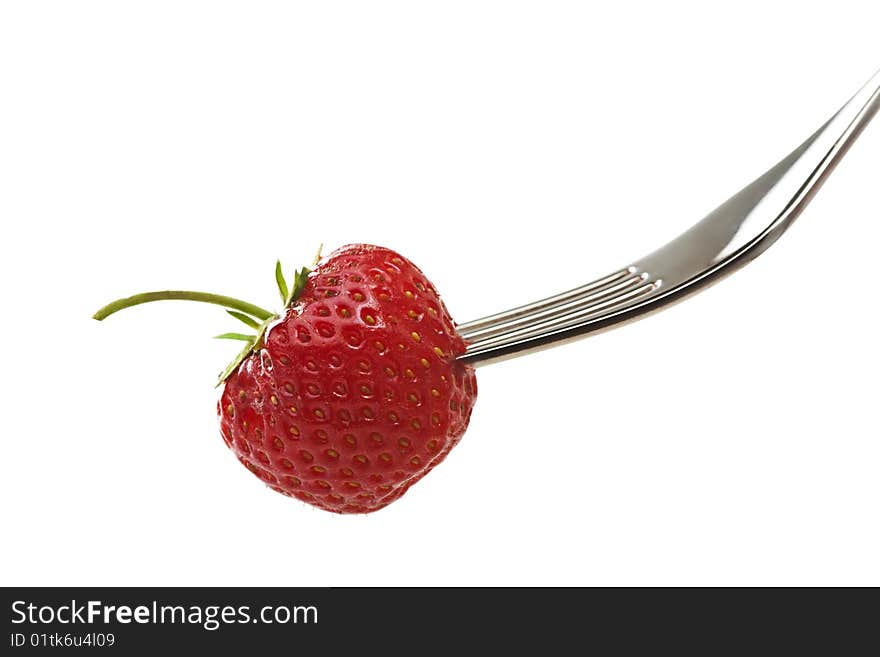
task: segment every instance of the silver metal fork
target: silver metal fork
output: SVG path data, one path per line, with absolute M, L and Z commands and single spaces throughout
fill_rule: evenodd
M 460 359 L 475 365 L 487 364 L 571 341 L 638 319 L 683 299 L 734 272 L 769 248 L 803 211 L 830 173 L 880 108 L 880 74 L 879 70 L 870 81 L 824 125 L 791 154 L 670 243 L 630 265 L 587 284 L 535 302 L 460 325 L 459 330 L 469 345 Z

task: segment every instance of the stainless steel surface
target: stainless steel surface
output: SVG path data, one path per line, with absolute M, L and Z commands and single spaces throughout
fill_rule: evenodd
M 679 237 L 656 251 L 615 272 L 588 284 L 539 301 L 460 325 L 459 329 L 469 345 L 461 359 L 476 365 L 494 362 L 574 340 L 642 317 L 698 291 L 735 271 L 770 247 L 801 213 L 823 182 L 880 108 L 880 74 L 879 70 L 870 81 L 822 127 L 788 156 Z

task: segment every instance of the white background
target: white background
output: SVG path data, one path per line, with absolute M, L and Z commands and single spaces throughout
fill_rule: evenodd
M 235 326 L 218 308 L 176 303 L 135 308 L 98 325 L 90 313 L 110 299 L 151 288 L 206 289 L 273 304 L 273 260 L 305 264 L 317 248 L 364 240 L 398 249 L 428 272 L 459 322 L 573 286 L 627 264 L 677 234 L 799 144 L 880 66 L 878 2 L 664 2 L 467 2 L 5 2 L 0 7 L 0 220 L 2 227 L 3 343 L 0 582 L 7 585 L 533 585 L 880 584 L 877 265 L 880 125 L 871 126 L 798 223 L 770 251 L 731 279 L 655 317 L 579 343 L 479 370 L 480 395 L 468 434 L 446 462 L 398 502 L 373 516 L 334 516 L 270 492 L 225 449 L 216 427 L 214 378 L 237 346 L 209 338 Z

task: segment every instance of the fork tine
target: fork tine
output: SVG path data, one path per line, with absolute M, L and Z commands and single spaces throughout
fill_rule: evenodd
M 534 317 L 526 319 L 509 328 L 501 326 L 497 332 L 474 340 L 468 347 L 468 354 L 474 356 L 501 346 L 527 340 L 534 337 L 553 334 L 578 325 L 594 317 L 610 317 L 613 312 L 641 299 L 660 287 L 662 282 L 644 275 L 637 278 L 638 285 L 629 287 L 605 298 L 587 300 L 565 312 L 560 312 L 544 317 Z
M 649 275 L 639 272 L 634 266 L 621 271 L 626 272 L 624 276 L 613 275 L 600 280 L 609 282 L 600 286 L 584 286 L 559 296 L 559 300 L 553 304 L 543 304 L 528 312 L 515 314 L 508 318 L 500 318 L 494 322 L 475 328 L 469 327 L 459 328 L 463 336 L 474 344 L 483 342 L 502 335 L 506 335 L 518 330 L 582 314 L 589 309 L 598 307 L 606 302 L 621 298 L 633 288 L 643 284 Z
M 628 267 L 586 284 L 536 302 L 517 307 L 513 309 L 459 325 L 458 330 L 465 337 L 476 334 L 484 329 L 498 326 L 519 318 L 529 319 L 534 313 L 557 306 L 591 293 L 603 290 L 630 276 L 633 272 L 632 268 Z

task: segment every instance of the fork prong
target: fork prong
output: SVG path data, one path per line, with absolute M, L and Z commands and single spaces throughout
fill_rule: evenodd
M 458 329 L 461 334 L 467 338 L 486 328 L 499 326 L 507 322 L 521 318 L 530 318 L 534 313 L 563 304 L 587 294 L 603 290 L 632 275 L 635 269 L 628 267 L 586 284 L 536 302 L 517 307 L 507 311 L 491 315 L 483 318 L 459 325 Z
M 567 329 L 578 326 L 594 317 L 609 317 L 616 310 L 627 307 L 631 304 L 642 299 L 659 288 L 662 282 L 645 279 L 639 279 L 641 284 L 622 291 L 618 294 L 573 308 L 567 312 L 544 318 L 536 318 L 530 322 L 523 322 L 515 327 L 486 338 L 476 340 L 469 345 L 467 354 L 471 357 L 475 358 L 484 353 L 488 353 L 500 347 L 531 339 L 540 336 L 549 336 Z
M 585 286 L 557 296 L 557 303 L 541 305 L 530 312 L 500 318 L 493 323 L 485 323 L 477 328 L 461 326 L 460 331 L 465 339 L 473 343 L 482 342 L 523 329 L 577 315 L 592 307 L 597 307 L 604 302 L 620 298 L 633 288 L 643 284 L 648 277 L 646 273 L 640 273 L 634 266 L 621 271 L 627 272 L 624 276 L 612 275 L 600 280 L 609 282 L 600 286 Z

